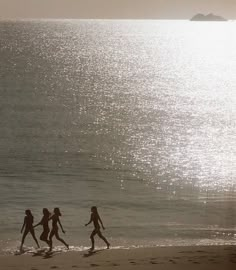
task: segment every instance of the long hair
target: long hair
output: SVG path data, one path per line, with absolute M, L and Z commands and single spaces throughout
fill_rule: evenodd
M 98 211 L 96 206 L 92 206 L 91 209 L 92 212 L 98 215 Z
M 43 215 L 49 218 L 50 214 L 51 214 L 47 208 L 43 208 Z
M 59 216 L 61 216 L 62 215 L 59 208 L 57 207 L 58 208 L 54 208 L 54 213 Z
M 31 210 L 27 209 L 26 211 L 25 209 L 25 214 L 28 216 L 34 217 L 33 216 L 31 212 Z

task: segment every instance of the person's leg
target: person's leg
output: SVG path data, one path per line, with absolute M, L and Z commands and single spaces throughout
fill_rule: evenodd
M 46 242 L 50 247 L 50 240 L 49 242 L 48 237 L 49 231 L 43 231 L 41 235 L 40 236 L 40 240 Z
M 48 237 L 49 231 L 45 231 L 44 239 L 46 240 L 44 240 L 50 247 L 50 240 L 49 242 Z
M 31 229 L 30 232 L 38 247 L 39 248 L 40 248 L 39 244 L 36 238 L 35 233 L 33 229 Z
M 44 241 L 44 232 L 42 232 L 42 234 L 40 236 L 40 240 L 43 241 Z
M 98 235 L 107 245 L 107 249 L 109 249 L 110 245 L 110 244 L 107 240 L 102 234 L 100 230 L 99 230 L 97 234 L 98 234 Z
M 50 247 L 49 251 L 52 251 L 52 239 L 55 233 L 55 232 L 53 229 L 50 233 L 49 238 L 49 247 Z
M 56 231 L 55 234 L 56 239 L 63 243 L 67 248 L 68 249 L 69 249 L 69 245 L 61 238 L 59 236 L 58 231 Z
M 21 243 L 20 250 L 22 250 L 25 239 L 29 231 L 30 230 L 25 230 L 23 234 Z
M 90 250 L 94 250 L 94 241 L 95 243 L 94 238 L 95 234 L 96 236 L 97 231 L 95 230 L 93 230 L 90 236 L 91 241 L 92 245 L 90 249 Z

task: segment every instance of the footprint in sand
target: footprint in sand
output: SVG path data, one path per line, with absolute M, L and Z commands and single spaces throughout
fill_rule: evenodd
M 214 258 L 210 258 L 209 261 L 214 262 L 215 261 Z
M 90 264 L 90 266 L 95 267 L 100 266 L 97 264 Z
M 154 261 L 150 261 L 151 264 L 158 264 L 158 263 Z
M 202 250 L 198 250 L 195 252 L 202 253 L 207 253 L 207 252 Z

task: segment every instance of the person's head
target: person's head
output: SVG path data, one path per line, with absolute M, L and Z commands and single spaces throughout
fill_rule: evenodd
M 47 208 L 43 208 L 43 215 L 49 217 L 50 215 L 50 213 L 48 209 Z
M 26 211 L 25 209 L 25 214 L 28 216 L 32 216 L 32 214 L 30 210 L 28 208 Z
M 59 208 L 54 208 L 54 213 L 59 216 L 61 216 L 61 213 Z
M 97 207 L 96 206 L 92 206 L 91 209 L 92 214 L 93 213 L 97 213 Z

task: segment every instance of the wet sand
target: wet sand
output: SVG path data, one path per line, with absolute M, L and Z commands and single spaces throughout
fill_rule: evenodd
M 138 270 L 145 269 L 164 269 L 168 270 L 177 269 L 185 270 L 203 269 L 208 270 L 212 269 L 216 270 L 221 269 L 221 270 L 236 269 L 236 246 L 196 246 L 192 247 L 167 247 L 145 248 L 140 248 L 125 250 L 126 249 L 96 250 L 93 252 L 86 251 L 80 252 L 75 252 L 71 251 L 65 253 L 53 252 L 48 254 L 43 251 L 38 251 L 32 254 L 18 255 L 8 255 L 0 257 L 0 270 L 38 270 L 61 269 L 65 270 L 74 269 L 119 269 L 125 270 L 134 269 Z

